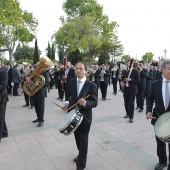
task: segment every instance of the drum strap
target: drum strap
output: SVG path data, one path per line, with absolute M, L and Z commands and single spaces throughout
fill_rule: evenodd
M 87 93 L 91 85 L 91 82 L 89 81 L 90 84 L 89 85 L 83 93 L 82 96 L 82 98 L 85 98 L 87 95 Z M 89 122 L 90 122 L 86 117 L 83 113 L 83 117 Z M 78 105 L 76 109 L 79 110 L 80 109 L 80 105 Z M 81 112 L 81 114 L 82 114 L 82 113 Z

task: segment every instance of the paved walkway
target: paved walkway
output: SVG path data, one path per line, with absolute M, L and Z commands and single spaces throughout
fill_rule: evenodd
M 9 96 L 10 101 L 8 102 L 6 115 L 6 119 L 9 132 L 9 138 L 3 138 L 0 144 L 0 170 L 75 170 L 76 166 L 72 159 L 78 154 L 74 139 L 74 135 L 65 136 L 59 132 L 58 127 L 59 123 L 66 113 L 65 113 L 58 107 L 50 102 L 53 101 L 61 105 L 65 103 L 57 100 L 58 94 L 56 89 L 52 89 L 50 93 L 48 93 L 48 98 L 46 98 L 45 117 L 45 122 L 43 127 L 39 128 L 37 124 L 33 124 L 32 120 L 36 119 L 35 109 L 21 107 L 25 104 L 23 94 L 19 97 Z M 145 120 L 145 110 L 142 114 L 135 111 L 134 123 L 130 124 L 127 119 L 122 118 L 125 114 L 122 93 L 118 92 L 116 96 L 112 94 L 112 84 L 108 89 L 107 101 L 101 101 L 101 94 L 99 90 L 99 100 L 97 108 L 93 109 L 93 122 L 91 128 L 89 139 L 89 146 L 86 170 L 153 170 L 155 165 L 157 162 L 156 147 L 153 128 L 149 121 Z

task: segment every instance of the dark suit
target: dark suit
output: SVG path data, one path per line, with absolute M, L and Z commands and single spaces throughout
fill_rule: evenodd
M 157 118 L 163 114 L 164 113 L 168 111 L 170 111 L 170 104 L 167 110 L 165 110 L 163 98 L 162 93 L 162 80 L 164 79 L 159 79 L 159 80 L 152 82 L 151 87 L 151 91 L 149 95 L 149 97 L 147 101 L 146 113 L 151 112 L 153 112 L 153 117 L 157 117 Z M 167 145 L 163 142 L 157 137 L 156 136 L 157 146 L 157 155 L 159 159 L 159 163 L 163 164 L 167 163 L 166 146 Z M 152 125 L 154 125 L 156 121 L 156 119 L 152 119 L 151 122 Z M 152 110 L 154 102 L 155 102 L 155 107 L 153 111 Z M 169 145 L 169 154 L 170 152 L 170 143 Z M 170 163 L 170 159 L 169 157 L 169 161 Z
M 130 119 L 133 119 L 134 115 L 134 107 L 135 97 L 137 93 L 137 85 L 139 81 L 139 74 L 137 70 L 133 69 L 132 70 L 129 78 L 131 78 L 131 81 L 129 81 L 129 87 L 126 87 L 125 85 L 124 92 L 124 102 L 125 106 L 126 114 Z M 126 77 L 122 76 L 122 80 L 124 80 L 124 78 Z
M 90 94 L 90 98 L 89 96 L 86 100 L 86 104 L 85 106 L 81 106 L 79 110 L 84 116 L 83 120 L 79 127 L 78 128 L 74 133 L 77 146 L 78 150 L 79 150 L 78 159 L 76 162 L 77 168 L 78 169 L 84 169 L 86 165 L 86 161 L 88 149 L 88 135 L 90 130 L 90 126 L 92 121 L 92 108 L 96 107 L 98 103 L 97 89 L 95 84 L 87 80 L 86 80 L 78 97 L 77 96 L 77 80 L 76 78 L 69 81 L 67 94 L 70 100 L 69 101 L 69 107 L 75 104 L 78 100 L 78 99 L 83 98 L 88 95 Z
M 68 87 L 67 87 L 70 80 L 76 77 L 75 70 L 73 68 L 69 68 L 68 74 L 66 75 L 67 77 L 65 82 L 64 83 L 65 99 L 65 101 L 68 101 L 67 90 Z M 61 81 L 62 79 L 62 71 L 61 73 Z
M 119 78 L 119 69 L 115 70 L 117 71 L 112 71 L 111 73 L 111 77 L 113 86 L 113 90 L 114 94 L 117 94 L 117 82 Z
M 45 79 L 45 83 L 43 87 L 36 93 L 33 95 L 33 99 L 36 113 L 37 115 L 37 119 L 38 117 L 39 122 L 44 122 L 44 118 L 45 102 L 45 97 L 47 97 L 47 87 L 49 82 L 48 73 L 45 71 L 44 71 L 40 74 L 43 75 Z
M 104 75 L 103 80 L 100 80 L 100 87 L 102 95 L 102 98 L 105 99 L 106 99 L 107 92 L 107 88 L 110 81 L 110 74 L 109 70 L 105 70 L 106 73 Z
M 6 106 L 8 99 L 7 89 L 8 81 L 8 74 L 5 69 L 0 68 L 0 141 L 2 137 L 8 136 L 8 131 L 6 125 L 5 118 Z
M 146 86 L 146 82 L 147 72 L 146 71 L 148 70 L 142 69 L 141 73 L 140 71 L 139 73 L 140 77 L 140 81 L 138 85 L 138 89 L 137 100 L 137 105 L 142 111 L 144 108 L 143 109 L 144 105 L 144 94 Z
M 97 86 L 98 89 L 100 86 L 100 82 L 101 70 L 97 69 L 95 73 L 90 76 L 90 81 L 91 81 L 95 83 Z M 92 76 L 94 76 L 94 81 L 93 81 Z

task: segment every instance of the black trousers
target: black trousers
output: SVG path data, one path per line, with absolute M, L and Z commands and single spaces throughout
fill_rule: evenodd
M 32 98 L 32 96 L 28 96 L 24 91 L 24 94 L 26 105 L 30 106 L 28 105 L 34 106 L 33 96 Z
M 76 131 L 74 133 L 75 138 L 77 147 L 79 152 L 78 156 L 78 160 L 76 161 L 77 169 L 84 169 L 86 167 L 86 163 L 88 148 L 88 135 L 89 137 L 90 126 L 85 126 L 82 124 L 80 124 L 80 125 Z
M 105 81 L 100 81 L 100 86 L 102 97 L 102 98 L 106 98 L 107 92 L 107 85 L 103 82 Z
M 144 109 L 144 97 L 145 87 L 139 87 L 138 92 L 139 108 L 141 109 Z
M 39 97 L 36 93 L 33 97 L 34 104 L 36 113 L 37 115 L 37 119 L 38 117 L 39 122 L 44 122 L 44 117 L 45 103 L 45 97 Z
M 157 148 L 157 155 L 159 159 L 159 163 L 163 164 L 167 163 L 167 159 L 166 148 L 166 143 L 162 142 L 156 135 L 155 138 L 156 136 Z M 170 154 L 170 144 L 168 144 L 168 149 Z M 170 159 L 169 157 L 169 161 L 170 163 Z
M 116 78 L 112 78 L 113 90 L 114 93 L 117 94 L 117 79 Z
M 14 96 L 18 96 L 18 92 L 19 84 L 21 83 L 14 83 L 13 94 Z
M 58 79 L 58 90 L 59 98 L 62 99 L 63 99 L 64 95 L 64 89 L 63 91 L 61 81 L 62 80 Z
M 8 135 L 8 132 L 5 120 L 6 105 L 8 103 L 1 103 L 0 106 L 0 141 L 2 137 Z
M 8 94 L 11 94 L 12 92 L 12 87 L 11 82 L 12 81 L 8 80 L 8 84 L 7 89 Z
M 65 97 L 65 101 L 68 101 L 69 100 L 67 94 L 67 85 L 68 87 L 67 83 L 64 83 L 64 89 Z
M 126 115 L 128 115 L 130 119 L 133 119 L 134 115 L 134 107 L 135 103 L 136 89 L 132 90 L 134 89 L 130 89 L 130 87 L 125 87 L 124 92 L 124 96 L 123 94 L 124 98 L 124 102 L 126 113 Z

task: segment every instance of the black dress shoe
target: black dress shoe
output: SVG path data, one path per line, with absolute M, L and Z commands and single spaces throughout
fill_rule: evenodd
M 163 164 L 159 163 L 155 166 L 155 170 L 163 170 L 163 168 L 167 166 L 167 163 Z
M 78 156 L 76 157 L 75 157 L 73 161 L 76 162 L 78 160 Z
M 130 116 L 127 115 L 125 116 L 124 117 L 124 118 L 128 118 Z
M 59 98 L 58 96 L 57 100 L 61 99 Z
M 143 112 L 143 109 L 141 109 L 137 112 Z
M 63 99 L 60 100 L 63 101 Z
M 132 123 L 133 123 L 133 119 L 129 119 L 129 122 Z
M 139 110 L 139 107 L 136 107 L 135 110 Z
M 36 120 L 35 120 L 31 122 L 35 123 L 39 122 L 38 117 Z
M 42 127 L 43 126 L 43 122 L 39 122 L 38 127 Z
M 34 107 L 35 106 L 31 106 L 30 109 L 33 109 Z
M 22 107 L 27 107 L 30 106 L 26 104 Z
M 2 134 L 2 138 L 4 138 L 8 137 L 8 134 Z

